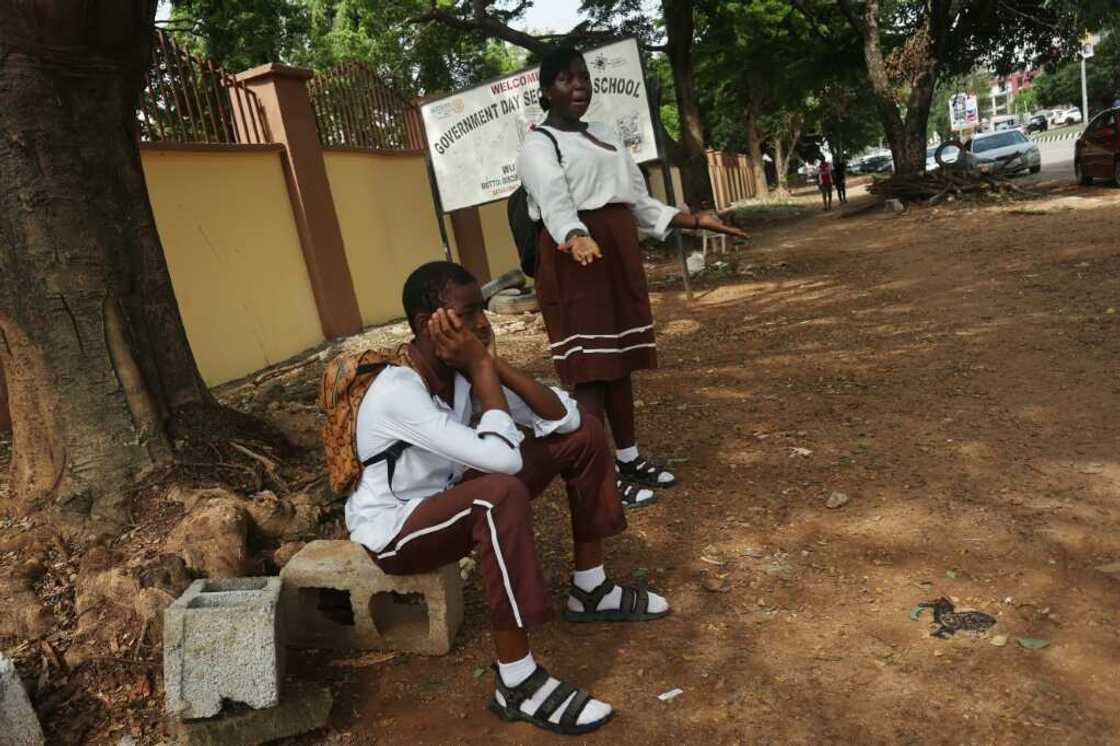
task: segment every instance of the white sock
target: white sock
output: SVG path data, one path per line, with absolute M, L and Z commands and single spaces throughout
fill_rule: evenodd
M 654 497 L 654 493 L 650 488 L 638 487 L 635 485 L 630 485 L 638 490 L 636 491 L 634 503 L 640 503 L 651 499 Z M 623 488 L 623 484 L 621 480 L 617 480 L 617 484 L 620 494 Z
M 606 575 L 604 565 L 600 565 L 586 570 L 574 570 L 572 576 L 573 584 L 585 592 L 590 592 L 606 581 Z
M 573 572 L 573 583 L 576 587 L 585 592 L 591 592 L 606 580 L 605 568 L 601 565 L 584 571 L 577 570 Z M 595 611 L 615 609 L 620 607 L 622 595 L 622 588 L 616 585 L 613 589 L 601 599 Z M 653 613 L 661 613 L 669 608 L 667 601 L 659 595 L 649 591 L 648 612 Z M 585 610 L 582 603 L 570 594 L 567 603 L 568 609 L 577 613 Z
M 508 687 L 514 687 L 526 680 L 536 669 L 537 665 L 531 653 L 524 658 L 510 663 L 498 662 L 499 672 L 503 683 Z M 596 699 L 590 699 L 577 718 L 577 725 L 584 725 L 601 720 L 612 712 L 611 706 Z M 556 678 L 550 677 L 546 683 L 530 698 L 521 703 L 520 710 L 527 715 L 533 715 L 549 695 L 561 683 Z M 570 700 L 575 696 L 575 692 L 559 706 L 548 720 L 558 725 Z M 495 698 L 501 706 L 505 706 L 506 702 L 500 691 L 495 691 Z
M 636 445 L 626 448 L 617 450 L 616 455 L 618 460 L 624 463 L 628 463 L 633 461 L 638 458 L 639 452 L 637 446 Z

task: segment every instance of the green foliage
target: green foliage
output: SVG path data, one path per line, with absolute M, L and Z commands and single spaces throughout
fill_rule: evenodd
M 1120 94 L 1120 27 L 1098 44 L 1094 56 L 1086 61 L 1086 79 L 1090 111 L 1097 111 L 1110 106 Z M 1069 61 L 1057 66 L 1053 70 L 1035 79 L 1032 84 L 1039 104 L 1044 107 L 1075 105 L 1080 107 L 1082 99 L 1081 80 L 1081 66 L 1079 61 Z
M 169 24 L 177 41 L 197 55 L 214 60 L 234 73 L 259 64 L 285 60 L 291 50 L 305 43 L 309 28 L 308 8 L 295 0 L 175 0 L 172 6 Z
M 447 91 L 519 68 L 524 62 L 524 56 L 504 43 L 434 23 L 414 24 L 409 21 L 429 9 L 427 0 L 173 0 L 171 24 L 179 41 L 235 71 L 263 63 L 276 61 L 322 69 L 347 59 L 365 60 L 407 96 Z

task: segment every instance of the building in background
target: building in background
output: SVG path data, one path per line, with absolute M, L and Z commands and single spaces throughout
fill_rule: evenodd
M 1011 102 L 1020 92 L 1029 89 L 1033 79 L 1043 73 L 1042 68 L 1032 68 L 1032 69 L 1017 71 L 1007 76 L 993 78 L 990 82 L 991 109 L 990 114 L 992 118 L 1011 114 Z

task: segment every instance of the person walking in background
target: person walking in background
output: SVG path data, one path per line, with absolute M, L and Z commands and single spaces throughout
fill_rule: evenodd
M 847 204 L 846 193 L 846 176 L 847 166 L 846 161 L 842 158 L 838 158 L 835 162 L 832 171 L 833 180 L 835 185 L 838 201 L 842 204 Z
M 827 160 L 822 158 L 819 166 L 818 179 L 819 188 L 821 193 L 825 211 L 831 210 L 832 204 L 832 200 L 833 182 L 831 169 Z
M 609 424 L 615 444 L 621 499 L 628 508 L 647 505 L 656 499 L 653 488 L 673 486 L 677 477 L 655 461 L 639 453 L 636 436 L 632 371 L 657 367 L 654 327 L 639 241 L 638 228 L 663 241 L 671 227 L 707 230 L 745 238 L 743 231 L 723 225 L 717 218 L 683 213 L 650 197 L 642 174 L 616 132 L 603 122 L 581 122 L 592 101 L 591 77 L 581 52 L 565 46 L 545 54 L 540 65 L 541 108 L 548 113 L 545 122 L 528 133 L 517 160 L 518 173 L 527 194 L 530 217 L 543 222 L 538 245 L 535 287 L 550 342 L 550 352 L 558 375 L 587 413 Z

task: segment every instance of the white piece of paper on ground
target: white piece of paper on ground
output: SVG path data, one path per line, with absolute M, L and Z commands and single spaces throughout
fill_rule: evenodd
M 658 699 L 666 702 L 674 699 L 685 692 L 679 688 L 674 688 L 658 695 Z

